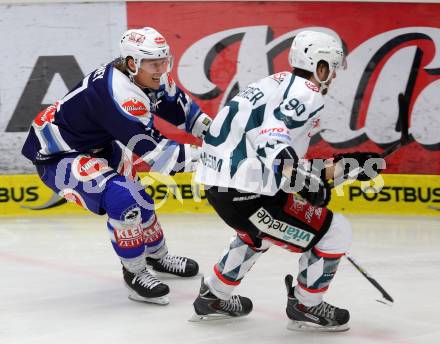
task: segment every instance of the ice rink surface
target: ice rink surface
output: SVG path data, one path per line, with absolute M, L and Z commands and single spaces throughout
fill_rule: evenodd
M 210 343 L 271 343 L 338 344 L 351 343 L 440 344 L 440 219 L 432 217 L 381 217 L 351 216 L 354 232 L 353 256 L 370 272 L 395 299 L 395 304 L 391 307 L 375 302 L 381 295 L 347 260 L 343 260 L 325 299 L 336 306 L 349 308 L 351 315 L 351 330 L 341 333 L 314 333 L 294 332 L 286 329 L 287 319 L 285 314 L 286 294 L 283 279 L 288 272 L 296 276 L 299 256 L 276 247 L 271 248 L 256 264 L 237 289 L 240 294 L 250 297 L 254 304 L 254 311 L 247 317 L 240 319 L 193 323 L 187 321 L 193 313 L 192 304 L 200 286 L 200 276 L 184 279 L 162 274 L 157 275 L 171 287 L 169 306 L 162 306 L 129 301 L 123 284 L 120 264 L 112 249 L 105 225 L 105 217 L 89 216 L 85 217 L 68 217 L 0 219 L 0 344 L 99 343 L 143 343 L 147 344 Z M 226 246 L 233 232 L 214 215 L 193 215 L 161 215 L 160 220 L 165 231 L 171 253 L 189 256 L 197 260 L 203 273 L 208 273 Z

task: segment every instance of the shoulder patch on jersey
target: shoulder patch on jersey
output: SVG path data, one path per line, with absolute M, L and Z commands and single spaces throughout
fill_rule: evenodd
M 51 105 L 42 111 L 38 113 L 39 114 L 35 117 L 34 122 L 38 128 L 42 128 L 43 127 L 48 123 L 52 123 L 55 119 L 55 113 L 57 109 L 58 103 L 59 102 L 57 102 L 52 105 Z
M 307 87 L 315 92 L 319 92 L 319 87 L 318 87 L 311 82 L 307 80 L 306 82 L 305 80 L 305 84 Z
M 123 108 L 128 112 L 134 116 L 141 116 L 145 115 L 148 111 L 148 110 L 144 103 L 140 101 L 135 98 L 128 98 L 130 99 L 124 101 L 122 105 Z
M 270 78 L 279 83 L 280 84 L 288 75 L 288 73 L 286 72 L 279 72 L 281 73 L 277 73 L 270 76 Z

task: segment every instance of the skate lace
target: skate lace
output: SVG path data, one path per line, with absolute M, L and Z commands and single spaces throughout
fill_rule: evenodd
M 313 313 L 314 315 L 321 316 L 327 318 L 334 319 L 335 315 L 336 307 L 333 306 L 325 302 L 321 302 L 318 306 L 308 307 L 307 310 L 309 313 Z
M 159 260 L 159 262 L 166 270 L 174 272 L 180 272 L 184 273 L 185 271 L 187 259 L 183 257 L 171 255 L 166 255 L 165 257 Z
M 222 310 L 229 311 L 238 312 L 242 311 L 242 306 L 240 298 L 238 295 L 234 295 L 228 300 L 221 300 L 220 302 L 220 306 Z
M 144 287 L 149 288 L 147 289 L 152 289 L 156 286 L 162 283 L 161 282 L 160 280 L 159 280 L 148 272 L 149 271 L 144 270 L 138 274 L 137 273 L 132 281 L 132 284 L 135 284 L 137 280 L 137 282 Z

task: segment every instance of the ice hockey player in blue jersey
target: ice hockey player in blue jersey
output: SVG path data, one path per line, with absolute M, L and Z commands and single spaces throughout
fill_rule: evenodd
M 216 263 L 212 272 L 202 281 L 199 295 L 194 302 L 194 321 L 243 316 L 252 312 L 252 301 L 244 296 L 232 295 L 234 288 L 239 285 L 259 257 L 274 244 L 293 252 L 301 253 L 295 287 L 292 275 L 286 275 L 287 299 L 286 313 L 289 319 L 289 329 L 296 330 L 340 331 L 348 330 L 349 312 L 325 302 L 323 298 L 336 272 L 342 256 L 351 248 L 351 227 L 346 218 L 333 212 L 326 207 L 330 199 L 330 189 L 326 180 L 345 173 L 346 159 L 352 159 L 363 167 L 366 160 L 378 157 L 373 152 L 343 154 L 325 162 L 320 159 L 304 160 L 312 135 L 317 130 L 326 92 L 338 69 L 344 65 L 344 53 L 340 41 L 331 35 L 315 31 L 300 31 L 294 39 L 289 54 L 289 61 L 294 71 L 274 74 L 254 82 L 238 93 L 215 117 L 205 137 L 195 179 L 204 184 L 208 200 L 225 223 L 236 231 L 225 252 Z M 357 179 L 368 180 L 374 173 L 367 175 L 359 174 Z
M 128 288 L 130 299 L 162 304 L 168 304 L 169 287 L 149 272 L 148 265 L 157 271 L 169 273 L 184 277 L 197 275 L 198 265 L 193 259 L 169 254 L 163 232 L 155 214 L 153 201 L 136 178 L 133 166 L 133 154 L 147 163 L 153 171 L 169 174 L 185 171 L 192 171 L 199 152 L 188 144 L 180 144 L 165 137 L 155 128 L 152 113 L 198 138 L 203 138 L 211 120 L 174 82 L 170 74 L 172 59 L 170 48 L 162 35 L 152 28 L 146 28 L 125 31 L 120 41 L 121 57 L 89 74 L 63 98 L 37 115 L 21 152 L 36 165 L 37 172 L 44 183 L 60 195 L 97 214 L 108 214 L 107 226 L 113 247 L 121 261 L 124 280 Z

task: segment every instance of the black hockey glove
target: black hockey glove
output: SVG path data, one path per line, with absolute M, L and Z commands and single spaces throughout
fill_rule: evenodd
M 287 147 L 279 152 L 276 158 L 277 164 L 275 173 L 286 177 L 290 175 L 289 190 L 282 189 L 287 193 L 296 192 L 311 204 L 315 206 L 322 207 L 327 206 L 330 200 L 331 194 L 329 186 L 325 178 L 325 173 L 324 162 L 320 159 L 308 161 L 300 161 L 292 147 Z
M 344 153 L 338 154 L 334 156 L 334 164 L 342 160 L 344 171 L 344 175 L 347 175 L 356 168 L 358 167 L 365 168 L 357 175 L 357 179 L 361 181 L 366 181 L 370 180 L 374 178 L 379 174 L 382 169 L 380 162 L 381 157 L 378 153 L 370 152 L 355 152 L 351 153 Z M 368 159 L 376 159 L 370 161 Z
M 291 186 L 302 182 L 302 189 L 296 192 L 314 206 L 321 207 L 326 207 L 330 201 L 331 197 L 331 191 L 325 177 L 325 168 L 316 168 L 313 160 L 308 164 L 299 164 L 296 168 L 296 172 L 292 175 Z

